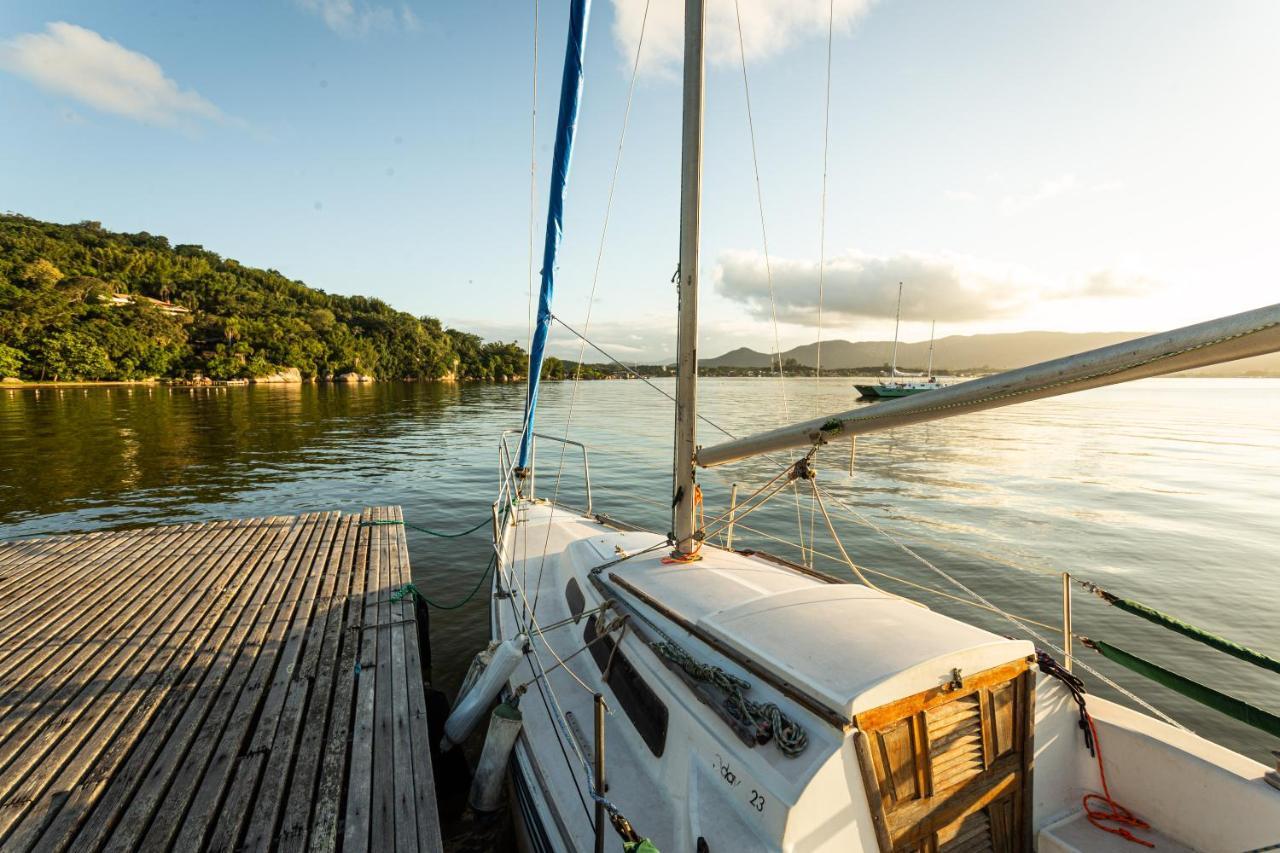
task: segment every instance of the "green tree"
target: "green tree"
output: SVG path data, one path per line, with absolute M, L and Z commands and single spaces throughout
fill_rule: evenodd
M 553 356 L 547 356 L 544 360 L 540 375 L 543 380 L 563 380 L 565 377 L 565 370 L 563 361 L 557 357 Z
M 322 376 L 354 370 L 381 378 L 504 380 L 520 378 L 526 369 L 525 353 L 515 344 L 482 341 L 478 336 L 444 328 L 435 317 L 415 317 L 370 297 L 333 295 L 309 288 L 273 270 L 254 269 L 190 243 L 175 247 L 158 235 L 112 233 L 94 221 L 62 226 L 17 215 L 0 215 L 0 340 L 24 357 L 16 365 L 25 378 L 129 378 L 202 374 L 217 378 L 238 378 L 295 366 L 306 376 Z M 111 293 L 130 293 L 133 305 L 114 304 Z M 172 300 L 176 308 L 156 308 L 147 299 Z
M 0 378 L 9 377 L 18 377 L 22 370 L 22 366 L 26 359 L 22 351 L 6 345 L 0 344 Z
M 63 274 L 54 264 L 43 258 L 39 258 L 25 265 L 21 275 L 22 279 L 37 287 L 44 288 L 52 287 L 62 280 Z
M 43 371 L 50 379 L 57 380 L 104 379 L 112 372 L 113 366 L 105 350 L 90 339 L 77 332 L 64 331 L 42 341 L 37 347 L 37 356 Z

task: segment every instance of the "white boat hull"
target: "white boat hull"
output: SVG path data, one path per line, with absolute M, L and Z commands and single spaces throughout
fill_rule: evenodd
M 525 842 L 533 850 L 592 850 L 594 805 L 582 761 L 592 762 L 594 692 L 603 693 L 611 708 L 606 721 L 607 797 L 664 853 L 696 853 L 701 838 L 709 850 L 874 851 L 883 849 L 858 762 L 853 726 L 837 727 L 679 628 L 680 613 L 695 614 L 697 624 L 713 632 L 725 612 L 762 620 L 787 611 L 820 614 L 831 602 L 878 608 L 899 607 L 858 585 L 829 586 L 781 563 L 716 549 L 701 564 L 662 566 L 663 547 L 592 575 L 592 567 L 663 540 L 655 534 L 627 533 L 565 509 L 522 500 L 502 531 L 502 553 L 492 614 L 495 640 L 533 627 L 526 616 L 536 602 L 537 625 L 563 624 L 533 638 L 540 663 L 529 654 L 508 683 L 508 693 L 524 688 L 520 701 L 525 723 L 511 766 Z M 1243 851 L 1280 841 L 1280 793 L 1263 782 L 1265 767 L 1213 743 L 1092 696 L 1088 703 L 1100 733 L 1109 785 L 1116 800 L 1150 821 L 1163 849 Z M 1082 795 L 1100 789 L 1096 760 L 1081 746 L 1076 706 L 1060 683 L 1041 675 L 1035 683 L 1034 774 L 1028 774 L 1026 831 L 1010 849 L 1021 849 L 1070 850 L 1078 834 Z M 716 709 L 716 691 L 691 689 L 644 641 L 659 629 L 700 658 L 753 681 L 752 691 L 777 702 L 807 728 L 809 745 L 797 758 L 783 756 L 773 743 L 747 744 Z M 851 715 L 914 692 L 929 668 L 879 675 L 878 660 L 859 660 L 864 651 L 885 661 L 903 653 L 892 648 L 869 651 L 865 642 L 831 659 L 847 661 L 848 674 L 781 668 L 778 678 L 799 686 L 795 694 L 809 704 L 837 705 L 839 684 L 852 684 Z M 650 622 L 618 634 L 617 651 L 667 714 L 662 727 L 645 718 L 645 703 L 618 694 L 616 677 L 606 684 L 599 659 L 584 645 L 593 611 L 609 597 Z M 985 668 L 992 660 L 1024 654 L 1026 645 L 996 638 L 986 647 L 962 624 L 914 607 L 909 611 L 887 611 L 956 631 L 958 665 L 966 673 Z M 662 576 L 683 580 L 689 596 L 663 599 L 674 620 L 628 593 L 629 580 L 644 584 Z M 709 601 L 702 579 L 734 580 L 725 602 Z M 1090 826 L 1098 851 L 1118 839 Z M 767 642 L 768 621 L 751 624 L 751 635 Z M 812 638 L 796 633 L 794 648 L 814 647 Z M 620 851 L 621 843 L 610 827 L 606 848 Z M 893 642 L 908 645 L 916 639 L 904 635 Z M 760 645 L 761 666 L 771 653 Z

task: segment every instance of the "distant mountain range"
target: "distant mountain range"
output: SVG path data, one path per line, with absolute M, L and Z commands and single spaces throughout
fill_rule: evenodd
M 937 370 L 957 372 L 982 372 L 1012 369 L 1097 348 L 1143 336 L 1144 332 L 1115 332 L 1073 333 L 1032 331 L 1028 332 L 945 337 L 935 341 L 934 366 Z M 830 369 L 888 368 L 893 342 L 832 340 L 822 342 L 822 367 Z M 1203 375 L 1280 374 L 1280 353 L 1226 364 L 1193 372 Z M 707 367 L 770 368 L 770 354 L 743 347 L 714 358 L 700 359 L 700 365 Z M 927 364 L 929 341 L 898 344 L 898 368 L 910 371 L 923 371 Z M 802 366 L 813 367 L 817 360 L 817 343 L 795 347 L 782 353 L 782 361 L 793 359 Z

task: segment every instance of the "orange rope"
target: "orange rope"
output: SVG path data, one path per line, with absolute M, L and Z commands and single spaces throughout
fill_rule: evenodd
M 1083 796 L 1082 802 L 1087 818 L 1091 824 L 1100 829 L 1120 836 L 1125 839 L 1148 848 L 1155 848 L 1154 843 L 1138 837 L 1123 826 L 1107 826 L 1102 821 L 1128 825 L 1140 829 L 1150 829 L 1150 825 L 1130 812 L 1111 798 L 1104 770 L 1100 741 L 1091 715 L 1084 712 L 1094 743 L 1103 794 L 1089 793 Z M 1105 804 L 1105 808 L 1093 808 L 1090 804 L 1093 799 Z
M 664 564 L 679 564 L 696 562 L 702 559 L 700 552 L 702 540 L 695 538 L 692 551 L 686 554 L 674 551 L 667 557 L 660 561 Z M 694 483 L 694 511 L 697 523 L 697 530 L 701 531 L 705 530 L 705 521 L 702 491 L 699 484 Z

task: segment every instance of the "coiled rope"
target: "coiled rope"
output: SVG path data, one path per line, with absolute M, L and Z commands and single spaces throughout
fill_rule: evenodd
M 653 650 L 673 663 L 694 679 L 710 684 L 725 694 L 724 707 L 729 715 L 752 731 L 757 743 L 763 744 L 771 740 L 786 757 L 796 757 L 807 747 L 807 734 L 801 725 L 789 717 L 774 703 L 759 703 L 747 698 L 743 692 L 752 688 L 750 683 L 714 665 L 700 662 L 675 642 L 669 639 L 653 644 Z

